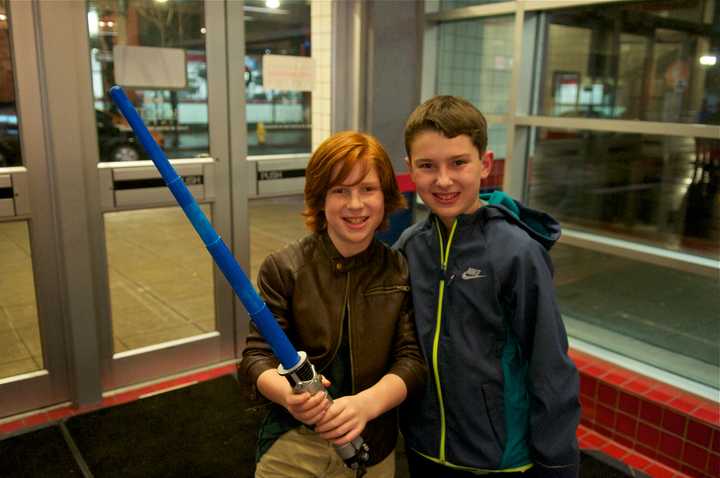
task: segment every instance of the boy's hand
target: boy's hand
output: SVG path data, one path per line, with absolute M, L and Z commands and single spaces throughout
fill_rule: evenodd
M 342 397 L 335 400 L 316 425 L 315 430 L 322 438 L 332 442 L 336 445 L 342 445 L 351 441 L 361 434 L 370 418 L 366 412 L 368 408 L 365 404 L 362 398 L 357 395 Z
M 293 417 L 307 425 L 311 426 L 319 422 L 332 403 L 327 397 L 327 393 L 315 393 L 313 396 L 306 392 L 300 394 L 296 394 L 291 392 L 285 396 L 285 408 L 290 412 Z M 329 387 L 330 382 L 323 377 L 322 380 L 325 387 Z

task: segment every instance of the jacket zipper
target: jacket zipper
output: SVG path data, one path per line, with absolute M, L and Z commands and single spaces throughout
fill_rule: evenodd
M 446 424 L 445 413 L 438 367 L 438 354 L 440 333 L 442 322 L 442 314 L 445 285 L 445 276 L 451 243 L 457 226 L 457 221 L 454 221 L 448 239 L 447 248 L 444 243 L 439 225 L 436 220 L 435 224 L 438 235 L 440 248 L 440 261 L 443 277 L 440 281 L 439 288 L 438 302 L 436 316 L 436 322 L 432 353 L 433 371 L 437 393 L 440 412 L 440 422 L 441 420 L 439 459 L 441 463 L 445 463 L 446 431 Z
M 350 281 L 350 273 L 346 271 L 346 286 L 344 300 L 340 316 L 340 323 L 338 340 L 331 357 L 325 368 L 337 358 L 337 354 L 341 345 L 343 336 L 343 331 L 346 312 L 348 317 L 348 331 L 350 364 L 351 384 L 352 393 L 354 394 L 355 386 L 354 373 L 353 369 L 352 348 L 350 320 L 350 310 L 348 298 L 349 285 Z
M 350 304 L 348 299 L 348 295 L 350 283 L 350 273 L 348 270 L 347 275 L 345 297 L 345 307 L 347 311 L 348 344 L 348 353 L 350 361 L 351 389 L 351 392 L 354 396 L 355 392 L 355 380 L 354 373 L 353 348 L 352 331 L 351 322 L 351 313 Z M 342 334 L 339 340 L 342 341 Z M 341 328 L 341 333 L 342 333 L 342 327 Z M 344 316 L 343 321 L 344 323 Z

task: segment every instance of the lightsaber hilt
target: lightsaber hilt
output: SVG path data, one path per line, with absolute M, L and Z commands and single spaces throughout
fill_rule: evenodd
M 299 350 L 300 362 L 290 369 L 286 369 L 282 364 L 278 366 L 278 372 L 288 380 L 292 388 L 294 393 L 302 393 L 307 392 L 311 395 L 318 393 L 322 393 L 326 394 L 328 400 L 333 401 L 322 382 L 322 376 L 316 372 L 315 368 L 309 361 L 305 352 Z M 369 457 L 369 447 L 360 435 L 348 443 L 341 445 L 335 445 L 335 450 L 348 467 L 356 471 L 356 476 L 360 477 L 364 475 Z

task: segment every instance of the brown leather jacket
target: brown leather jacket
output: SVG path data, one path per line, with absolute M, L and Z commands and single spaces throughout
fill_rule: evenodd
M 397 374 L 405 383 L 409 394 L 422 390 L 426 376 L 426 369 L 417 342 L 412 309 L 407 265 L 403 256 L 375 240 L 365 251 L 350 258 L 341 256 L 325 233 L 310 235 L 268 256 L 262 264 L 258 277 L 258 287 L 262 296 L 295 347 L 306 352 L 317 370 L 322 372 L 333 359 L 340 345 L 344 313 L 347 317 L 353 394 L 369 388 L 387 373 Z M 379 462 L 394 449 L 397 435 L 396 411 L 392 410 L 368 423 L 363 435 L 371 450 L 371 464 Z M 241 370 L 253 385 L 261 373 L 279 365 L 269 346 L 252 325 L 241 364 Z

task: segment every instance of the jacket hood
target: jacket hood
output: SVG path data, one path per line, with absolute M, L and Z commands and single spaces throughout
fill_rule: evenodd
M 528 233 L 531 237 L 542 245 L 546 250 L 550 250 L 560 237 L 561 233 L 560 225 L 553 217 L 546 213 L 529 208 L 525 206 L 502 191 L 493 191 L 495 192 L 480 195 L 481 200 L 488 204 L 486 206 L 500 212 L 507 220 L 516 224 Z

